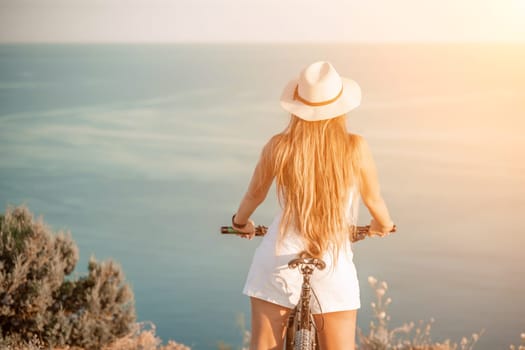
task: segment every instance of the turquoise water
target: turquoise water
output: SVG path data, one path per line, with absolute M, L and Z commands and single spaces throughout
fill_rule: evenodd
M 304 65 L 319 59 L 329 59 L 341 74 L 358 80 L 363 90 L 363 105 L 349 116 L 348 128 L 367 137 L 376 158 L 383 196 L 400 231 L 384 239 L 374 238 L 354 245 L 354 257 L 360 282 L 362 306 L 358 315 L 358 326 L 367 333 L 372 313 L 370 304 L 375 298 L 366 278 L 371 275 L 388 282 L 392 326 L 435 317 L 432 340 L 454 339 L 487 329 L 475 349 L 505 349 L 525 331 L 525 263 L 523 217 L 525 210 L 525 67 L 525 46 L 489 45 L 0 45 L 0 200 L 3 212 L 8 204 L 26 203 L 36 216 L 42 215 L 54 230 L 70 230 L 81 251 L 76 273 L 86 273 L 89 256 L 119 261 L 134 291 L 139 321 L 152 320 L 162 340 L 174 339 L 200 349 L 213 349 L 219 339 L 240 346 L 242 336 L 236 322 L 240 313 L 249 321 L 249 299 L 240 293 L 257 242 L 219 235 L 218 228 L 229 221 L 246 188 L 261 147 L 270 136 L 284 128 L 288 117 L 278 104 L 281 89 Z M 277 207 L 273 192 L 253 216 L 257 223 L 269 224 Z M 361 203 L 360 224 L 367 224 L 371 217 Z

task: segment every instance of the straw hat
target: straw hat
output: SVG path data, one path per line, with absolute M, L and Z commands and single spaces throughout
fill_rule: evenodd
M 317 61 L 305 67 L 301 72 L 298 78 L 293 79 L 288 82 L 283 90 L 280 100 L 281 106 L 287 111 L 295 115 L 304 120 L 311 121 L 323 120 L 333 118 L 343 114 L 359 106 L 361 99 L 361 90 L 358 84 L 354 80 L 340 76 L 330 62 L 324 61 Z

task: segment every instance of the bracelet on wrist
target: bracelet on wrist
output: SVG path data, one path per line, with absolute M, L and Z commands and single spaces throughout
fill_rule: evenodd
M 241 228 L 247 227 L 245 226 L 249 223 L 248 222 L 244 224 L 239 224 L 235 223 L 235 219 L 236 215 L 235 213 L 232 217 L 232 226 L 238 228 L 243 229 Z

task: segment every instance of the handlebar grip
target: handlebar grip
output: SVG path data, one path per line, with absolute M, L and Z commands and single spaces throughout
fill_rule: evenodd
M 221 234 L 241 234 L 243 233 L 236 230 L 231 226 L 221 226 Z M 255 227 L 255 235 L 258 236 L 264 236 L 266 233 L 268 228 L 265 226 L 259 226 Z

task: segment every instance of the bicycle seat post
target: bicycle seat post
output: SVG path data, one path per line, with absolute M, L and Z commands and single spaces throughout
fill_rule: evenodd
M 313 270 L 312 266 L 305 264 L 303 264 L 300 268 L 303 279 L 301 295 L 301 301 L 302 299 L 301 308 L 301 315 L 309 315 L 310 303 L 310 295 L 311 291 L 310 280 Z M 310 320 L 306 317 L 302 317 L 300 321 L 302 327 L 308 328 Z
M 310 298 L 311 292 L 310 279 L 315 267 L 320 270 L 324 269 L 326 265 L 322 260 L 315 258 L 305 258 L 303 257 L 294 259 L 289 262 L 289 268 L 295 268 L 299 266 L 299 269 L 303 277 L 303 281 L 302 286 L 300 302 L 299 308 L 301 317 L 300 316 L 299 323 L 301 328 L 308 329 L 310 322 Z

